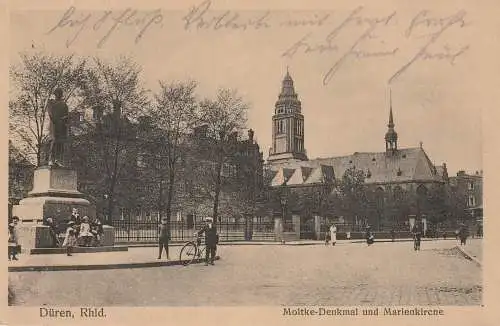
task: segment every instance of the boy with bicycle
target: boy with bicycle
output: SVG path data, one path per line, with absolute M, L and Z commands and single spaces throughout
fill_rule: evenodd
M 218 237 L 217 230 L 213 221 L 213 217 L 206 217 L 205 220 L 205 226 L 197 232 L 198 237 L 199 236 L 204 233 L 205 235 L 205 243 L 206 247 L 205 256 L 206 261 L 205 262 L 205 266 L 208 266 L 208 264 L 214 265 L 217 243 L 218 245 Z

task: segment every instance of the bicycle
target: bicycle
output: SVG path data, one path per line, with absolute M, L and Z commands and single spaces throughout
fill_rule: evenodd
M 196 258 L 200 259 L 204 259 L 205 255 L 206 247 L 201 245 L 201 237 L 195 234 L 195 240 L 187 242 L 181 249 L 179 258 L 180 262 L 184 267 L 192 263 Z

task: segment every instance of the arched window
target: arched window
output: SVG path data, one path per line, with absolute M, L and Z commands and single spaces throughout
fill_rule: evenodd
M 384 205 L 384 190 L 382 187 L 378 187 L 376 190 L 375 194 L 377 209 L 383 209 Z

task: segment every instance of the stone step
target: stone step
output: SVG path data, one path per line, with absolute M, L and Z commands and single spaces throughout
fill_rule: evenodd
M 128 251 L 128 246 L 105 246 L 101 247 L 74 247 L 73 250 L 74 253 L 88 253 L 107 252 Z M 66 254 L 66 248 L 30 248 L 30 254 Z

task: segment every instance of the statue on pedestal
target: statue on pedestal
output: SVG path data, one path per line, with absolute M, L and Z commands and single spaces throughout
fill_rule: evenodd
M 50 144 L 48 156 L 48 166 L 57 165 L 61 165 L 65 164 L 65 147 L 68 137 L 68 125 L 69 117 L 68 119 L 69 112 L 68 107 L 63 98 L 63 92 L 61 88 L 57 88 L 54 92 L 55 100 L 50 100 L 48 104 L 48 112 L 50 119 L 49 134 Z

